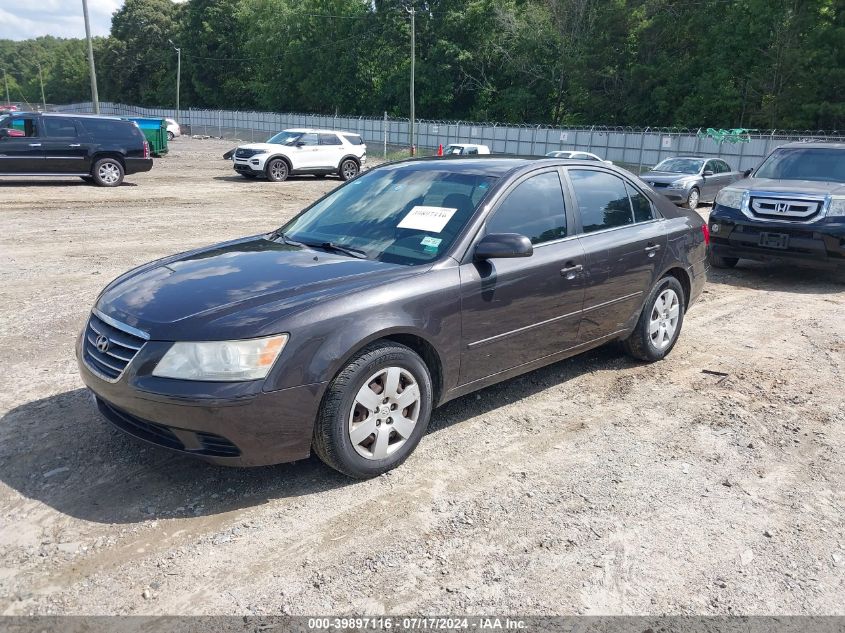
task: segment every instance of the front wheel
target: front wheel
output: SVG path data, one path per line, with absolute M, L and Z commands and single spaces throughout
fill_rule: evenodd
M 695 187 L 693 187 L 688 196 L 686 204 L 687 208 L 694 210 L 699 206 L 700 202 L 700 194 L 699 190 Z
M 289 174 L 288 164 L 283 159 L 273 159 L 268 164 L 266 168 L 267 179 L 273 182 L 282 182 L 286 180 Z
M 377 476 L 398 466 L 412 453 L 426 431 L 432 410 L 433 392 L 430 374 L 423 360 L 411 349 L 399 344 L 386 341 L 368 346 L 352 359 L 328 387 L 315 426 L 313 445 L 316 453 L 327 465 L 351 477 L 362 479 Z
M 168 130 L 167 135 L 168 141 L 172 142 L 174 140 L 175 136 L 173 132 L 169 131 Z
M 634 331 L 624 342 L 625 350 L 636 359 L 652 362 L 662 360 L 672 350 L 678 339 L 684 319 L 685 293 L 680 283 L 674 276 L 665 276 L 657 283 L 648 297 Z
M 358 163 L 352 159 L 345 159 L 341 164 L 339 170 L 339 174 L 342 180 L 346 181 L 357 176 L 360 170 Z
M 95 184 L 105 187 L 115 187 L 120 185 L 123 181 L 125 172 L 123 166 L 120 161 L 114 158 L 105 158 L 97 161 L 94 165 L 91 175 Z

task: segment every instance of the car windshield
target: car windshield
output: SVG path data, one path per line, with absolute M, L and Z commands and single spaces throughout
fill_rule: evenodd
M 845 183 L 845 151 L 841 150 L 824 148 L 784 148 L 776 150 L 767 158 L 754 175 L 755 178 L 766 178 L 780 180 L 808 180 L 813 181 Z
M 703 160 L 690 159 L 684 158 L 671 158 L 663 161 L 656 166 L 652 171 L 687 174 L 696 174 L 700 172 L 704 162 Z
M 268 139 L 267 143 L 271 144 L 292 145 L 302 136 L 302 132 L 282 131 Z
M 364 174 L 336 190 L 281 228 L 284 239 L 308 245 L 337 248 L 341 247 L 362 252 L 370 259 L 406 265 L 421 264 L 435 260 L 448 249 L 486 195 L 496 178 L 480 171 L 456 171 L 442 164 L 429 162 L 425 163 L 409 163 L 383 167 Z

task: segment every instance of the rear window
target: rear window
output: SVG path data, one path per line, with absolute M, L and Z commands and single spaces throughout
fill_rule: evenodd
M 81 118 L 80 121 L 87 132 L 95 137 L 111 140 L 125 141 L 130 140 L 140 140 L 143 135 L 133 122 L 128 121 L 88 118 Z
M 350 134 L 343 134 L 344 138 L 352 145 L 363 145 L 364 141 L 360 135 Z

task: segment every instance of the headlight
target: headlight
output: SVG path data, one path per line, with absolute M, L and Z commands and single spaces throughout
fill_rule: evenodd
M 742 206 L 742 200 L 745 192 L 739 189 L 723 188 L 718 193 L 715 200 L 715 204 L 735 209 L 740 209 Z
M 267 374 L 289 338 L 287 333 L 266 338 L 234 341 L 194 342 L 176 342 L 165 354 L 153 371 L 153 376 L 180 379 L 206 381 L 246 381 L 264 378 Z
M 685 181 L 676 181 L 669 184 L 667 188 L 669 189 L 680 190 L 686 189 L 689 185 L 689 183 Z
M 830 217 L 845 216 L 845 198 L 838 197 L 832 198 L 826 214 Z

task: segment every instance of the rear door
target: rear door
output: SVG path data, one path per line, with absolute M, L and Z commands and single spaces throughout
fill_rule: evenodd
M 337 134 L 331 133 L 320 133 L 318 141 L 319 145 L 317 167 L 334 168 L 339 167 L 340 161 L 344 153 L 344 146 Z
M 35 115 L 18 115 L 10 118 L 3 123 L 3 127 L 14 131 L 23 136 L 11 136 L 0 138 L 0 173 L 13 174 L 39 174 L 45 172 L 44 157 L 42 146 L 41 116 Z
M 583 277 L 578 269 L 584 265 L 584 254 L 578 239 L 571 234 L 571 217 L 567 216 L 558 168 L 553 168 L 531 173 L 515 182 L 492 212 L 479 236 L 495 233 L 519 233 L 530 238 L 534 246 L 532 257 L 466 262 L 460 266 L 462 306 L 462 339 L 461 384 L 467 384 L 572 347 L 576 344 L 584 292 Z
M 586 256 L 584 310 L 580 325 L 579 342 L 584 343 L 625 330 L 635 322 L 645 298 L 656 280 L 666 249 L 665 223 L 646 195 L 631 181 L 597 167 L 574 167 L 567 170 L 572 195 L 576 203 L 582 232 L 579 239 Z
M 73 118 L 69 117 L 46 116 L 42 118 L 45 135 L 42 142 L 45 159 L 45 167 L 52 173 L 79 174 L 87 173 L 90 169 L 89 158 L 90 143 L 87 134 Z

